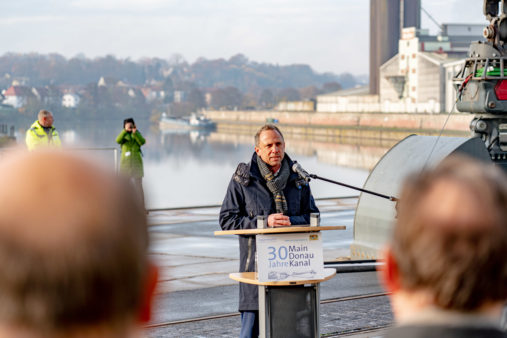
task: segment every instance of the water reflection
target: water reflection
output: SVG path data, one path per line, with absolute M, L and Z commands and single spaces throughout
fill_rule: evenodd
M 316 157 L 319 162 L 339 166 L 343 166 L 360 169 L 371 170 L 378 161 L 398 140 L 375 138 L 353 137 L 348 138 L 322 135 L 302 134 L 292 134 L 288 133 L 285 135 L 286 145 L 286 150 L 291 154 L 308 157 Z M 226 133 L 226 132 L 211 133 L 208 142 L 210 143 L 244 145 L 253 146 L 254 139 L 252 135 Z
M 214 132 L 190 131 L 158 132 L 158 141 L 146 146 L 145 167 L 145 188 L 147 192 L 147 202 L 150 207 L 162 207 L 221 203 L 229 181 L 239 162 L 248 162 L 253 154 L 254 146 L 253 135 L 218 131 Z M 287 152 L 291 157 L 296 159 L 310 172 L 346 182 L 353 185 L 362 186 L 368 174 L 367 167 L 361 167 L 361 162 L 371 164 L 387 150 L 389 146 L 365 146 L 376 151 L 365 149 L 366 157 L 357 154 L 363 147 L 356 144 L 338 144 L 334 138 L 325 139 L 286 135 Z M 316 197 L 355 195 L 356 191 L 331 185 L 321 181 L 311 182 L 312 189 Z M 361 158 L 360 162 L 354 159 Z
M 144 183 L 147 207 L 152 208 L 215 204 L 221 203 L 230 179 L 238 163 L 250 161 L 254 148 L 254 132 L 235 132 L 219 130 L 213 131 L 180 130 L 162 131 L 148 121 L 135 121 L 148 142 L 143 148 L 145 171 Z M 397 141 L 362 137 L 352 138 L 336 137 L 332 135 L 315 135 L 311 133 L 297 133 L 286 132 L 282 128 L 285 134 L 287 153 L 296 160 L 309 172 L 357 186 L 362 186 L 370 170 L 378 160 Z M 81 122 L 63 121 L 56 125 L 62 136 L 63 142 L 67 147 L 106 147 L 119 149 L 114 139 L 122 128 L 122 121 Z M 358 195 L 355 191 L 339 187 L 320 181 L 311 181 L 311 187 L 315 197 L 325 197 L 351 195 Z M 18 142 L 24 142 L 24 129 L 19 128 Z

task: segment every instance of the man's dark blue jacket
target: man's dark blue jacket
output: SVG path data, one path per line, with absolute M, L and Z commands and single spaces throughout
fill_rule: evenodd
M 257 216 L 277 213 L 273 196 L 267 187 L 265 181 L 258 168 L 256 152 L 254 153 L 250 164 L 240 163 L 237 168 L 231 180 L 221 208 L 219 219 L 220 226 L 224 230 L 253 229 L 257 228 Z M 292 225 L 310 224 L 310 213 L 319 213 L 311 194 L 310 187 L 301 179 L 297 173 L 291 172 L 283 192 L 287 201 L 288 210 L 287 214 Z M 240 251 L 240 272 L 253 272 L 255 268 L 255 255 L 256 249 L 255 236 L 249 236 L 239 235 Z M 239 311 L 251 311 L 258 310 L 258 286 L 240 283 Z M 293 162 L 286 153 L 283 161 L 287 160 L 291 169 Z

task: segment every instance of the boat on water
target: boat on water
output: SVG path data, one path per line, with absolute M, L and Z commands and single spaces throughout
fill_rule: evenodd
M 216 127 L 216 123 L 207 118 L 203 115 L 197 114 L 192 114 L 187 117 L 178 117 L 168 116 L 167 114 L 163 113 L 160 119 L 159 124 L 160 129 L 174 129 L 197 130 L 214 130 Z

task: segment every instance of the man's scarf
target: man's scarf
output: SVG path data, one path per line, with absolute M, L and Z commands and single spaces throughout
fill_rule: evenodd
M 276 208 L 276 212 L 286 214 L 288 210 L 287 202 L 283 193 L 283 189 L 285 188 L 290 172 L 289 167 L 286 160 L 284 159 L 281 166 L 280 170 L 277 176 L 274 175 L 267 164 L 257 155 L 257 163 L 261 174 L 265 180 L 268 188 L 273 195 L 275 202 Z

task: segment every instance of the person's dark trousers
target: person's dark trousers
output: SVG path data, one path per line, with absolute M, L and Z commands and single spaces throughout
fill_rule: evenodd
M 259 336 L 259 324 L 258 311 L 241 311 L 241 322 L 242 326 L 241 327 L 240 338 L 255 338 Z

